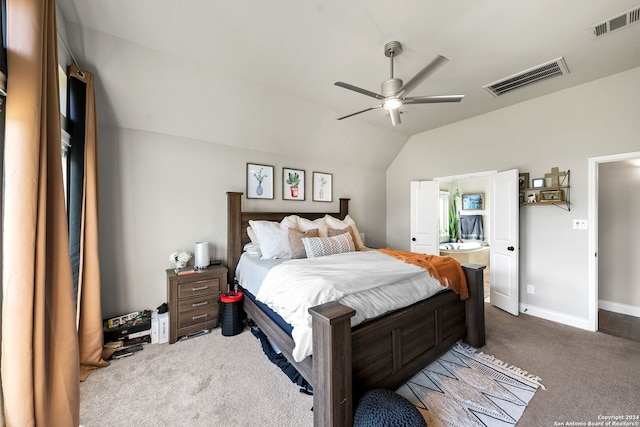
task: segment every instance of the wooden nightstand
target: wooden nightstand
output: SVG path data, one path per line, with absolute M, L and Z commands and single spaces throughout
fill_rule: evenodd
M 220 266 L 212 266 L 196 273 L 177 275 L 173 269 L 166 270 L 167 278 L 167 294 L 170 324 L 169 333 L 169 343 L 173 344 L 181 336 L 215 326 L 218 314 L 218 301 L 221 291 L 226 291 L 227 283 L 227 268 Z

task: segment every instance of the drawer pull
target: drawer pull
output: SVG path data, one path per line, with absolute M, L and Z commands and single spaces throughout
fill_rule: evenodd
M 201 314 L 203 315 L 194 316 L 193 315 L 192 320 L 197 320 L 203 318 L 205 318 L 209 315 L 207 314 Z
M 209 286 L 208 285 L 204 285 L 206 286 L 196 288 L 192 288 L 192 291 L 197 292 L 195 291 L 200 291 L 208 289 Z
M 208 301 L 202 301 L 204 302 L 196 303 L 192 303 L 192 307 L 197 307 L 205 305 L 209 304 L 208 303 Z

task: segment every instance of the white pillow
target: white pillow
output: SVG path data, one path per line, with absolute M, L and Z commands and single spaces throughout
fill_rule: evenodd
M 343 221 L 330 215 L 326 215 L 323 220 L 328 224 L 329 228 L 338 229 L 343 229 L 349 227 L 352 229 L 352 233 L 354 240 L 355 248 L 359 251 L 364 249 L 365 247 L 355 222 L 348 214 Z
M 277 222 L 269 221 L 258 221 L 250 220 L 249 223 L 258 240 L 260 250 L 262 254 L 261 259 L 291 258 L 292 255 L 288 240 L 288 228 Z
M 329 227 L 323 218 L 319 218 L 313 221 L 305 218 L 299 217 L 298 221 L 299 231 L 305 232 L 314 229 L 318 229 L 319 237 L 328 237 L 327 231 Z
M 309 237 L 301 238 L 308 258 L 318 257 L 323 256 L 348 252 L 353 252 L 355 249 L 350 233 L 346 233 L 331 237 L 324 238 L 322 237 Z
M 261 257 L 261 252 L 259 246 L 260 245 L 256 245 L 251 242 L 245 244 L 243 249 L 246 252 L 250 255 L 254 257 Z
M 281 226 L 284 226 L 290 229 L 299 230 L 300 230 L 299 223 L 299 219 L 301 218 L 296 215 L 291 215 L 286 217 L 280 222 Z

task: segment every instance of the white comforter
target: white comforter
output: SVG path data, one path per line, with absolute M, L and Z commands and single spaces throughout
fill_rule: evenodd
M 333 301 L 337 301 L 356 310 L 357 314 L 352 318 L 351 325 L 355 326 L 363 321 L 427 298 L 444 289 L 439 282 L 430 276 L 425 270 L 376 251 L 346 253 L 322 257 L 290 260 L 274 267 L 268 272 L 256 296 L 258 300 L 266 304 L 293 327 L 292 334 L 295 344 L 293 356 L 296 361 L 300 361 L 312 354 L 312 338 L 311 317 L 307 311 L 310 307 Z

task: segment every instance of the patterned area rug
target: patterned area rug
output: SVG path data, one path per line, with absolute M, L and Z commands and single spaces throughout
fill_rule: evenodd
M 417 374 L 397 390 L 399 394 L 411 401 L 420 411 L 430 427 L 437 426 L 514 426 L 522 415 L 527 405 L 539 387 L 544 388 L 539 378 L 483 353 L 479 353 L 473 348 L 458 342 L 451 350 Z

